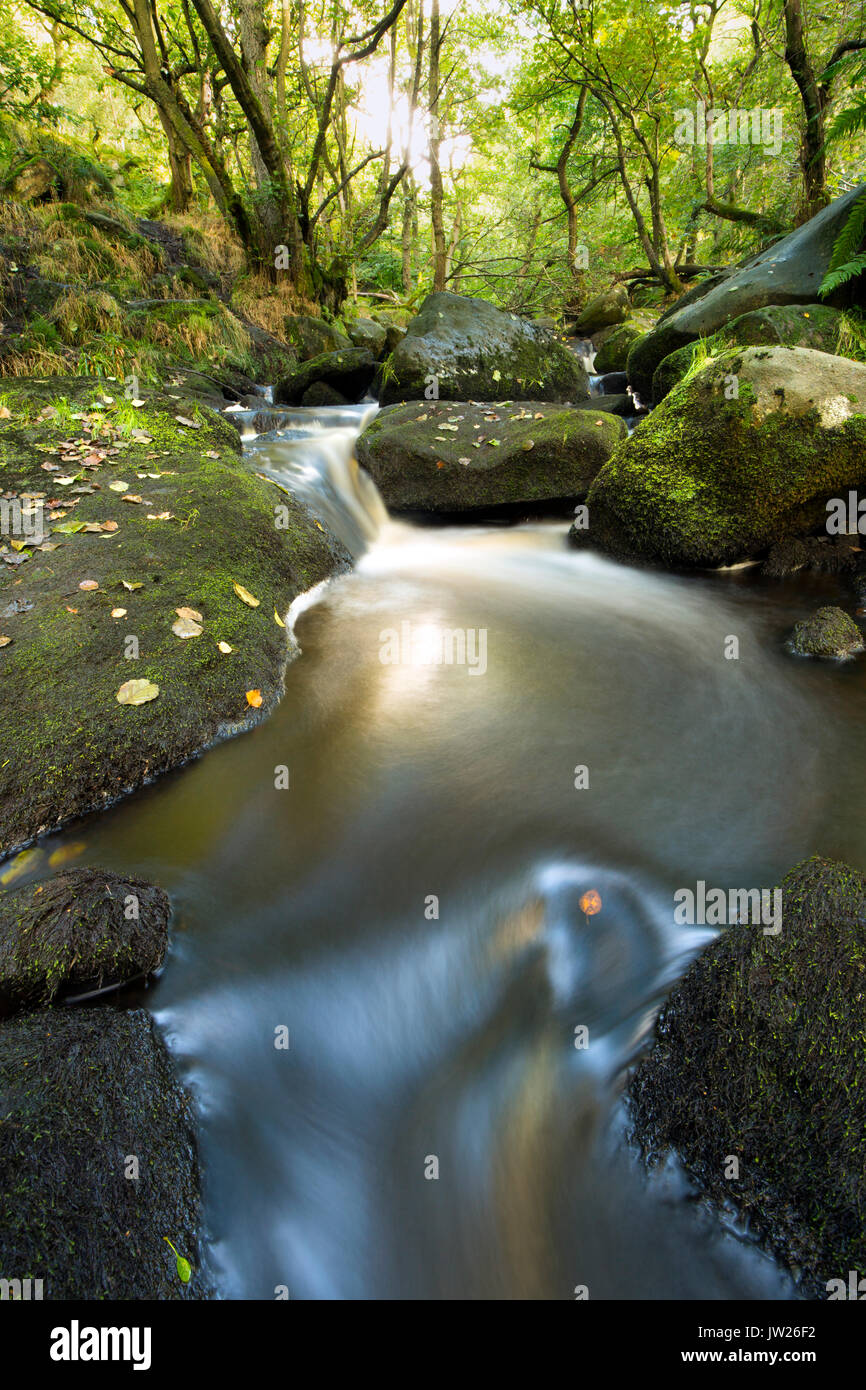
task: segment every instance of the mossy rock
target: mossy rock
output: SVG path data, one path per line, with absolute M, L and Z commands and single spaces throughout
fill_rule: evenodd
M 840 608 L 833 606 L 827 606 L 819 609 L 810 617 L 799 622 L 795 625 L 790 641 L 791 650 L 798 655 L 838 659 L 845 659 L 864 649 L 862 632 L 853 619 Z
M 615 371 L 625 371 L 630 348 L 643 336 L 642 328 L 631 322 L 625 322 L 614 329 L 606 338 L 596 352 L 593 369 L 595 373 L 601 375 Z
M 200 1215 L 199 1179 L 191 1098 L 175 1078 L 166 1048 L 145 1010 L 120 1011 L 109 1008 L 72 1008 L 21 1015 L 0 1024 L 0 1092 L 4 1119 L 0 1127 L 0 1264 L 4 1277 L 42 1279 L 44 1300 L 190 1299 L 209 1296 L 198 1250 Z M 166 1236 L 194 1268 L 190 1282 L 181 1282 Z
M 827 523 L 826 502 L 866 482 L 866 366 L 806 348 L 752 348 L 726 350 L 679 384 L 620 447 L 598 475 L 588 496 L 589 527 L 570 534 L 575 544 L 600 548 L 616 557 L 684 568 L 728 565 L 763 554 L 780 539 L 806 534 Z
M 866 1268 L 866 876 L 847 865 L 816 856 L 797 865 L 782 881 L 782 928 L 775 936 L 754 925 L 731 925 L 698 957 L 671 996 L 657 1021 L 653 1048 L 636 1069 L 628 1088 L 635 1134 L 652 1163 L 673 1149 L 706 1194 L 722 1207 L 733 1203 L 767 1244 L 800 1277 L 807 1295 L 826 1298 L 828 1282 Z M 729 1178 L 731 1155 L 739 1160 L 739 1177 Z
M 286 378 L 278 384 L 273 398 L 277 404 L 297 405 L 304 401 L 313 384 L 322 383 L 340 394 L 345 401 L 357 402 L 361 399 L 372 383 L 375 372 L 375 359 L 367 348 L 358 347 L 324 354 L 303 363 Z
M 665 357 L 653 373 L 652 400 L 654 405 L 659 404 L 674 386 L 686 376 L 699 352 L 712 355 L 734 346 L 769 346 L 804 347 L 862 362 L 866 360 L 866 333 L 855 316 L 822 304 L 803 305 L 773 305 L 742 315 L 708 338 L 688 344 Z
M 397 511 L 423 511 L 448 514 L 478 511 L 521 504 L 570 503 L 585 495 L 594 477 L 627 432 L 624 421 L 614 415 L 536 402 L 517 402 L 482 407 L 471 403 L 427 402 L 383 408 L 358 437 L 357 459 L 371 474 L 390 509 Z
M 0 1003 L 16 1008 L 46 1006 L 58 996 L 99 991 L 154 972 L 164 959 L 171 908 L 167 894 L 148 881 L 84 867 L 60 873 L 54 877 L 0 893 Z
M 553 334 L 515 315 L 503 312 L 485 300 L 443 292 L 429 295 L 401 341 L 385 361 L 380 374 L 380 399 L 383 404 L 428 399 L 432 383 L 444 401 L 502 401 L 515 399 L 568 402 L 589 398 L 587 376 L 579 360 Z
M 255 475 L 240 458 L 239 434 L 226 419 L 182 395 L 148 391 L 141 409 L 108 395 L 105 382 L 60 378 L 42 382 L 22 379 L 6 382 L 2 393 L 11 417 L 0 422 L 0 485 L 6 493 L 44 492 L 62 502 L 67 517 L 45 516 L 52 552 L 3 545 L 0 631 L 12 641 L 0 650 L 0 741 L 4 750 L 0 778 L 0 854 L 109 801 L 190 758 L 219 737 L 248 728 L 279 701 L 289 651 L 285 631 L 276 622 L 297 595 L 349 564 L 348 556 L 299 502 Z M 59 473 L 81 479 L 66 489 L 41 467 L 43 460 L 59 462 L 61 441 L 81 440 L 60 452 L 83 459 L 106 453 L 94 469 L 63 461 Z M 118 704 L 116 693 L 130 678 L 145 678 L 159 687 L 159 697 L 138 707 Z M 172 631 L 176 607 L 189 607 L 202 614 L 203 635 L 182 641 Z M 117 522 L 117 531 L 65 533 L 57 527 Z M 123 503 L 112 482 L 122 482 L 142 503 Z M 261 602 L 252 609 L 236 595 L 236 582 Z M 246 699 L 247 690 L 261 690 L 262 706 L 255 712 Z M 81 581 L 97 581 L 98 590 L 80 590 Z M 111 618 L 112 609 L 127 609 L 123 618 Z M 30 607 L 18 613 L 16 602 L 26 599 Z M 230 644 L 230 654 L 220 653 L 218 642 Z
M 350 339 L 336 327 L 320 319 L 307 315 L 286 316 L 284 327 L 284 334 L 287 341 L 295 351 L 298 361 L 304 362 L 327 353 L 348 349 L 352 347 Z

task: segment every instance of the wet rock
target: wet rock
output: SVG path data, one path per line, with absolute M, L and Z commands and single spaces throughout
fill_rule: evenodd
M 724 351 L 674 389 L 600 471 L 589 494 L 589 530 L 571 532 L 574 543 L 598 547 L 617 557 L 683 567 L 729 565 L 764 554 L 779 540 L 809 534 L 827 523 L 826 501 L 866 482 L 866 365 L 804 348 L 747 348 Z
M 166 893 L 141 878 L 122 877 L 109 871 L 83 868 L 63 872 L 50 879 L 0 893 L 0 1003 L 16 1008 L 45 1006 L 59 996 L 82 994 L 101 990 L 150 973 L 160 965 L 165 953 L 171 907 Z
M 371 386 L 375 372 L 375 361 L 371 352 L 365 348 L 351 348 L 337 352 L 323 354 L 304 363 L 288 377 L 279 383 L 274 394 L 276 404 L 297 405 L 303 401 L 306 392 L 316 383 L 324 384 L 340 394 L 342 401 L 359 402 Z
M 0 1267 L 5 1278 L 42 1279 L 44 1299 L 184 1299 L 208 1296 L 196 1244 L 200 1225 L 199 1180 L 191 1099 L 175 1077 L 165 1046 L 145 1010 L 119 1011 L 109 1008 L 69 1009 L 24 1014 L 0 1024 L 0 1093 L 4 1118 L 0 1128 Z M 189 1284 L 181 1283 L 166 1237 L 195 1268 Z
M 324 407 L 345 405 L 349 403 L 343 394 L 325 381 L 314 381 L 303 393 L 300 404 L 306 407 Z
M 833 245 L 850 212 L 852 204 L 866 192 L 866 185 L 859 186 L 835 201 L 815 217 L 737 269 L 714 276 L 680 298 L 660 319 L 655 328 L 630 349 L 628 361 L 629 382 L 646 401 L 651 398 L 653 373 L 660 362 L 673 351 L 701 337 L 708 337 L 733 319 L 768 305 L 815 304 L 820 286 L 829 265 Z M 832 301 L 844 304 L 863 302 L 864 286 L 855 280 Z
M 630 316 L 631 306 L 625 286 L 619 285 L 606 290 L 590 300 L 577 317 L 573 325 L 573 331 L 578 334 L 591 334 L 608 326 L 621 324 Z
M 254 475 L 240 458 L 240 439 L 228 419 L 185 397 L 181 387 L 145 392 L 132 437 L 119 424 L 120 403 L 105 404 L 91 381 L 55 377 L 44 382 L 15 377 L 3 385 L 10 417 L 0 422 L 0 440 L 5 486 L 16 493 L 47 490 L 46 458 L 101 487 L 76 496 L 44 515 L 51 553 L 24 546 L 25 563 L 0 573 L 0 607 L 22 596 L 22 575 L 32 609 L 3 620 L 11 644 L 0 650 L 0 745 L 0 855 L 72 818 L 95 810 L 197 754 L 219 737 L 248 728 L 280 699 L 289 651 L 285 632 L 272 619 L 299 594 L 350 563 L 345 552 L 292 497 Z M 148 679 L 159 688 L 158 698 L 138 707 L 118 704 L 116 693 L 132 677 Z M 202 613 L 203 635 L 181 642 L 171 630 L 181 605 Z M 72 450 L 68 420 L 50 413 L 59 398 L 77 415 Z M 239 600 L 233 584 L 241 584 L 260 601 L 255 610 Z M 247 689 L 261 689 L 264 705 L 254 714 L 245 698 Z M 125 494 L 143 501 L 124 504 L 110 482 L 126 482 Z M 116 522 L 116 530 L 89 532 L 84 527 Z M 90 579 L 99 585 L 92 593 L 78 587 Z M 219 640 L 234 648 L 228 656 L 218 651 Z M 111 619 L 114 608 L 127 610 L 124 619 Z
M 568 502 L 584 495 L 596 473 L 627 433 L 622 419 L 593 409 L 567 409 L 534 401 L 484 406 L 471 403 L 422 402 L 382 409 L 358 438 L 357 459 L 371 473 L 388 506 L 394 511 L 465 512 L 521 503 Z
M 594 371 L 598 374 L 625 372 L 629 352 L 631 348 L 643 335 L 643 331 L 636 323 L 624 322 L 610 333 L 598 349 L 594 361 Z
M 351 348 L 352 344 L 349 338 L 337 328 L 321 319 L 305 315 L 287 316 L 284 326 L 285 337 L 294 348 L 299 361 L 303 362 L 324 354 Z
M 837 574 L 853 573 L 859 568 L 862 558 L 862 553 L 850 537 L 805 537 L 787 539 L 773 546 L 762 566 L 762 573 L 773 578 L 785 578 L 802 569 L 807 569 L 818 573 Z
M 386 348 L 388 336 L 388 331 L 378 323 L 371 319 L 359 318 L 349 324 L 347 330 L 350 339 L 354 346 L 368 349 L 377 360 L 382 356 Z
M 610 372 L 601 375 L 597 385 L 599 392 L 603 395 L 622 394 L 626 393 L 628 383 L 626 371 Z
M 862 1220 L 866 1191 L 866 876 L 846 865 L 815 856 L 794 867 L 781 882 L 781 932 L 765 935 L 761 925 L 730 925 L 700 955 L 670 997 L 657 1022 L 653 1048 L 637 1067 L 628 1088 L 635 1133 L 651 1163 L 675 1150 L 703 1191 L 720 1206 L 735 1205 L 767 1245 L 801 1275 L 806 1294 L 826 1298 L 828 1281 L 866 1267 L 866 1229 Z M 731 1176 L 731 1157 L 738 1160 L 737 1176 Z
M 595 395 L 588 401 L 575 403 L 574 409 L 583 410 L 593 410 L 629 418 L 638 413 L 638 408 L 632 396 L 625 392 Z
M 404 337 L 384 363 L 381 373 L 380 398 L 383 404 L 425 398 L 435 389 L 442 400 L 467 401 L 499 401 L 523 398 L 559 402 L 583 400 L 589 396 L 587 376 L 579 360 L 552 333 L 512 314 L 502 312 L 486 301 L 443 292 L 429 295 Z
M 819 609 L 811 617 L 796 624 L 790 640 L 791 650 L 796 654 L 838 659 L 845 659 L 862 650 L 864 645 L 862 632 L 853 619 L 838 607 L 828 606 Z

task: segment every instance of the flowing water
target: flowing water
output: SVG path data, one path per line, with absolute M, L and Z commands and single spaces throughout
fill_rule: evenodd
M 793 1288 L 741 1230 L 704 1210 L 674 1164 L 648 1180 L 629 1147 L 618 1087 L 667 990 L 711 932 L 673 925 L 673 894 L 681 885 L 770 886 L 800 857 L 818 851 L 863 864 L 866 844 L 858 813 L 864 756 L 860 670 L 794 662 L 781 647 L 790 624 L 836 591 L 828 579 L 772 587 L 747 570 L 688 578 L 649 574 L 566 548 L 564 523 L 419 528 L 389 518 L 371 482 L 350 459 L 365 406 L 339 411 L 241 410 L 250 463 L 300 493 L 357 557 L 356 569 L 297 601 L 289 618 L 301 653 L 287 671 L 285 699 L 271 719 L 47 846 L 84 839 L 81 860 L 154 878 L 172 893 L 177 912 L 167 968 L 146 996 L 200 1105 L 209 1270 L 222 1297 L 269 1298 L 283 1285 L 292 1297 L 569 1298 L 583 1285 L 593 1298 L 789 1297 Z M 457 635 L 453 663 L 436 662 L 443 628 Z M 579 899 L 594 889 L 603 908 L 587 916 Z M 739 660 L 725 659 L 725 639 L 739 636 Z

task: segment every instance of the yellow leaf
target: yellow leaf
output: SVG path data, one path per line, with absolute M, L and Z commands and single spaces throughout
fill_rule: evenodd
M 278 612 L 275 607 L 274 612 L 274 617 L 275 621 L 280 628 L 285 628 L 285 624 L 283 620 L 280 616 Z
M 220 641 L 218 644 L 218 648 L 220 652 L 224 654 L 228 654 L 232 652 L 232 647 L 228 643 L 224 641 Z
M 242 601 L 249 606 L 255 608 L 259 606 L 260 601 L 253 596 L 246 588 L 234 581 L 233 586 L 235 592 Z
M 251 707 L 258 708 L 262 705 L 262 696 L 261 691 L 256 689 L 246 691 L 246 698 L 248 703 Z
M 187 619 L 195 623 L 203 623 L 202 615 L 189 607 L 178 607 L 175 611 L 178 616 L 183 619 Z
M 116 698 L 119 703 L 126 705 L 140 705 L 155 699 L 160 693 L 157 685 L 146 679 L 133 679 L 124 683 L 117 692 Z
M 202 626 L 197 622 L 185 617 L 180 617 L 172 626 L 172 632 L 179 638 L 184 639 L 198 637 L 203 631 Z

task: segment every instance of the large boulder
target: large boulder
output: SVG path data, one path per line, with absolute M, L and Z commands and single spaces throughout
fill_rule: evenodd
M 653 371 L 667 354 L 698 338 L 710 336 L 734 318 L 771 304 L 813 304 L 818 298 L 818 291 L 829 266 L 833 245 L 850 212 L 853 202 L 866 192 L 866 185 L 861 185 L 835 201 L 802 226 L 732 272 L 716 275 L 687 293 L 661 317 L 654 330 L 632 347 L 628 361 L 629 382 L 645 401 L 651 399 Z M 838 297 L 845 302 L 862 302 L 865 287 L 856 283 Z
M 360 436 L 357 448 L 358 461 L 370 472 L 391 511 L 468 512 L 506 505 L 566 502 L 584 495 L 604 462 L 627 432 L 624 422 L 614 415 L 580 409 L 570 410 L 536 402 L 515 402 L 505 406 L 427 402 L 383 408 Z
M 643 330 L 636 323 L 629 321 L 618 325 L 609 335 L 605 335 L 604 340 L 596 351 L 594 362 L 594 373 L 601 375 L 616 371 L 625 371 L 629 352 L 634 343 L 643 336 Z
M 303 362 L 327 353 L 350 348 L 352 344 L 349 338 L 337 328 L 321 319 L 306 315 L 286 316 L 284 327 L 284 335 L 287 341 L 292 344 L 299 360 Z
M 314 385 L 323 384 L 339 394 L 343 401 L 354 402 L 361 400 L 373 381 L 375 370 L 375 359 L 367 348 L 358 347 L 336 352 L 323 354 L 304 363 L 293 373 L 278 384 L 273 397 L 277 405 L 324 404 L 321 399 L 304 399 Z
M 596 479 L 589 495 L 589 530 L 571 532 L 574 543 L 596 546 L 618 557 L 684 567 L 711 567 L 730 564 L 761 554 L 782 537 L 805 534 L 827 523 L 826 501 L 866 482 L 866 366 L 808 348 L 735 348 L 717 356 L 676 387 L 615 454 Z
M 811 1297 L 840 1296 L 830 1280 L 848 1281 L 849 1270 L 866 1270 L 866 1022 L 866 876 L 846 865 L 814 856 L 792 869 L 781 882 L 781 931 L 766 934 L 761 925 L 729 925 L 699 956 L 670 997 L 657 1022 L 653 1048 L 639 1064 L 630 1082 L 629 1100 L 635 1131 L 651 1163 L 677 1151 L 694 1181 L 722 1208 L 734 1204 L 768 1245 L 787 1262 Z
M 164 958 L 171 907 L 166 893 L 147 881 L 102 870 L 80 868 L 59 873 L 56 877 L 0 893 L 0 1003 L 17 1007 L 48 1005 L 57 995 L 86 993 L 107 988 L 154 971 Z
M 0 1091 L 3 1119 L 0 1125 L 0 1269 L 5 1278 L 42 1279 L 44 1300 L 173 1299 L 207 1296 L 208 1289 L 198 1268 L 199 1182 L 191 1098 L 175 1078 L 167 1052 L 149 1014 L 142 1009 L 123 1011 L 107 1008 L 69 1009 L 24 1014 L 0 1024 Z M 194 1268 L 189 1283 L 182 1282 L 165 1236 Z
M 386 348 L 388 337 L 388 330 L 380 324 L 371 319 L 360 317 L 348 324 L 347 330 L 349 338 L 355 347 L 365 348 L 370 351 L 375 358 L 382 356 Z
M 864 355 L 864 337 L 851 317 L 843 311 L 821 303 L 805 305 L 773 305 L 747 313 L 733 320 L 707 340 L 699 339 L 676 350 L 661 361 L 653 374 L 652 403 L 657 405 L 689 369 L 699 353 L 714 353 L 731 346 L 772 345 L 809 347 L 832 355 L 847 356 L 863 361 Z
M 590 335 L 608 326 L 621 324 L 630 316 L 631 306 L 627 290 L 622 284 L 606 290 L 592 298 L 579 313 L 572 326 L 575 334 Z
M 423 398 L 434 388 L 441 399 L 495 401 L 523 398 L 565 402 L 589 397 L 587 375 L 577 358 L 550 332 L 512 314 L 506 313 L 483 300 L 442 292 L 427 296 L 417 317 L 412 320 L 405 336 L 386 360 L 382 372 L 380 398 L 383 404 Z
M 0 662 L 0 856 L 67 821 L 88 813 L 192 758 L 217 739 L 250 727 L 278 704 L 292 649 L 272 613 L 285 613 L 295 597 L 349 564 L 349 556 L 304 506 L 252 472 L 242 459 L 239 434 L 228 420 L 185 396 L 181 382 L 173 391 L 145 388 L 132 422 L 121 393 L 108 394 L 96 379 L 15 379 L 3 384 L 8 418 L 0 420 L 4 493 L 21 504 L 19 534 L 0 537 Z M 183 640 L 176 634 L 179 607 L 200 613 L 200 633 Z M 127 705 L 116 698 L 131 679 L 149 682 L 147 703 Z M 21 496 L 46 494 L 44 512 L 27 510 Z M 241 601 L 236 585 L 251 592 L 259 606 Z M 254 709 L 245 695 L 260 690 L 263 703 Z M 53 480 L 69 476 L 76 480 L 63 488 Z

